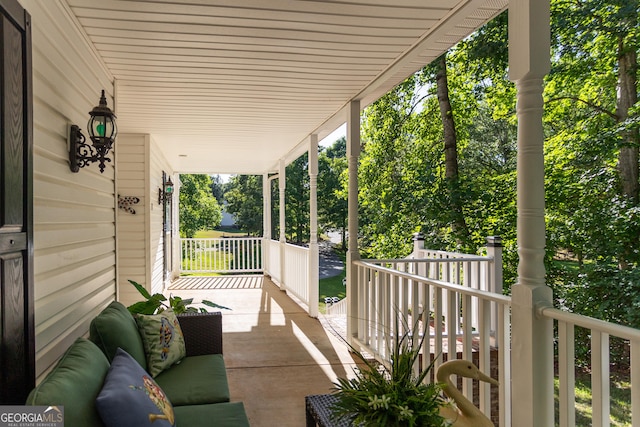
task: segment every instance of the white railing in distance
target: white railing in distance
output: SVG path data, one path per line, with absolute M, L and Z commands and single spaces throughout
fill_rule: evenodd
M 471 360 L 476 352 L 480 370 L 489 373 L 491 368 L 491 356 L 497 352 L 498 363 L 507 368 L 510 360 L 510 346 L 497 343 L 510 343 L 510 297 L 469 286 L 473 277 L 480 277 L 470 273 L 474 266 L 452 268 L 456 262 L 465 263 L 465 257 L 456 261 L 442 260 L 368 260 L 356 261 L 358 297 L 358 328 L 357 345 L 383 362 L 388 362 L 394 337 L 405 333 L 427 335 L 421 353 L 421 366 L 430 365 L 432 354 L 435 358 L 435 370 L 441 365 L 446 354 L 447 360 L 458 359 L 458 352 L 461 358 Z M 510 369 L 499 369 L 500 426 L 510 426 Z M 479 391 L 480 409 L 489 416 L 491 412 L 490 385 L 482 383 Z M 472 380 L 464 380 L 462 391 L 468 398 L 472 398 Z M 443 277 L 456 283 L 426 277 L 413 271 L 426 273 L 430 269 L 433 276 Z M 491 320 L 495 313 L 495 327 Z
M 616 337 L 630 342 L 631 354 L 631 398 L 632 426 L 640 426 L 640 330 L 549 307 L 539 308 L 540 315 L 550 318 L 557 322 L 558 328 L 558 364 L 559 396 L 559 427 L 566 427 L 574 426 L 576 417 L 575 382 L 575 327 L 587 329 L 591 338 L 592 427 L 606 427 L 610 425 L 610 345 L 610 337 Z
M 263 271 L 262 260 L 262 237 L 249 237 L 233 238 L 213 238 L 209 239 L 187 238 L 181 239 L 181 273 L 255 273 Z
M 326 310 L 326 314 L 329 315 L 340 315 L 342 316 L 347 314 L 347 300 L 348 299 L 344 298 L 339 301 L 330 305 L 327 305 Z
M 286 243 L 285 246 L 285 283 L 287 292 L 291 292 L 295 297 L 308 306 L 309 304 L 308 290 L 309 248 L 298 246 Z
M 282 282 L 280 246 L 280 242 L 276 240 L 269 240 L 268 245 L 269 254 L 268 259 L 268 263 L 266 272 L 274 281 L 278 283 Z

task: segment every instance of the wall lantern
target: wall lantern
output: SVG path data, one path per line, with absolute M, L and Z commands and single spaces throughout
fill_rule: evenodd
M 106 157 L 113 145 L 117 133 L 117 129 L 115 120 L 116 116 L 111 109 L 107 107 L 107 103 L 104 90 L 102 90 L 100 101 L 98 106 L 94 107 L 90 113 L 90 118 L 87 125 L 89 137 L 92 144 L 87 144 L 85 137 L 77 125 L 71 125 L 69 137 L 69 154 L 70 168 L 72 172 L 77 173 L 79 169 L 95 162 L 99 162 L 99 169 L 102 174 L 105 168 L 105 162 L 111 162 L 110 158 Z
M 159 188 L 158 193 L 158 204 L 162 204 L 164 200 L 165 201 L 170 200 L 174 189 L 174 185 L 169 176 L 168 179 L 166 175 L 163 171 L 163 188 Z

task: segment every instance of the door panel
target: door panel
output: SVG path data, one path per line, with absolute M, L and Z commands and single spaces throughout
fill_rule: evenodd
M 16 0 L 0 0 L 0 203 L 0 372 L 0 404 L 19 404 L 24 402 L 35 381 L 35 350 L 33 300 L 33 278 L 32 259 L 33 255 L 32 180 L 32 135 L 31 48 L 30 17 L 20 6 Z

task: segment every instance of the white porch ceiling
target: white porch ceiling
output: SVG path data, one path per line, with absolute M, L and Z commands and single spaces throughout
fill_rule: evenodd
M 65 0 L 116 81 L 116 96 L 119 133 L 150 133 L 159 144 L 176 171 L 188 173 L 262 173 L 273 170 L 280 159 L 298 155 L 309 134 L 318 132 L 320 139 L 345 121 L 344 108 L 351 100 L 360 100 L 363 108 L 507 7 L 506 0 L 132 0 Z

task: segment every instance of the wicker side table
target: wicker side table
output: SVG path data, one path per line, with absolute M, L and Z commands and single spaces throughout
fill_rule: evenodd
M 331 412 L 330 408 L 337 399 L 334 395 L 328 394 L 322 395 L 311 395 L 305 397 L 306 409 L 306 423 L 307 427 L 350 427 L 352 424 L 346 420 L 341 420 L 337 423 L 331 417 Z

